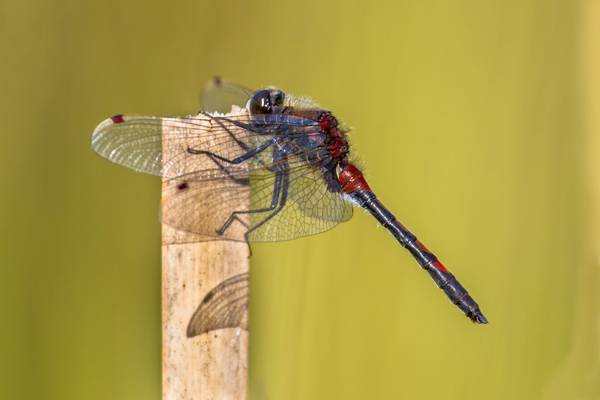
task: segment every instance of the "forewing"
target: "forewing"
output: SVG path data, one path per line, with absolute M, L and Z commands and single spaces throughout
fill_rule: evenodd
M 301 136 L 319 135 L 320 128 L 317 122 L 307 119 L 284 115 L 274 115 L 250 117 L 244 109 L 237 113 L 224 116 L 201 114 L 195 116 L 166 118 L 142 116 L 116 116 L 103 121 L 95 130 L 92 136 L 92 148 L 105 158 L 138 171 L 171 178 L 190 171 L 203 172 L 195 178 L 213 179 L 228 176 L 247 177 L 249 172 L 254 169 L 269 168 L 274 161 L 263 156 L 258 157 L 244 158 L 246 154 L 254 148 L 277 137 L 292 139 Z M 262 158 L 263 162 L 253 164 L 258 158 Z
M 97 153 L 115 163 L 126 166 L 134 170 L 156 175 L 161 175 L 162 167 L 162 117 L 138 117 L 130 116 L 126 117 L 118 115 L 103 121 L 97 126 L 92 135 L 92 147 Z

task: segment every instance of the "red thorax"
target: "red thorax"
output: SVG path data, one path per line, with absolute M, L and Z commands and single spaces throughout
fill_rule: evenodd
M 346 139 L 345 134 L 342 130 L 338 128 L 338 121 L 330 112 L 326 111 L 320 114 L 317 120 L 320 126 L 321 130 L 326 136 L 325 142 L 326 148 L 331 157 L 336 160 L 341 160 L 345 159 L 348 153 L 349 149 L 348 143 Z

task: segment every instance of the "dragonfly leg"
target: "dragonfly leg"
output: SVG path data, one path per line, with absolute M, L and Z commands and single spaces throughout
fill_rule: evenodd
M 189 147 L 188 146 L 187 151 L 191 154 L 200 155 L 204 154 L 215 158 L 221 161 L 231 164 L 239 164 L 255 156 L 265 150 L 270 146 L 274 144 L 274 140 L 269 140 L 239 156 L 233 159 L 229 159 L 209 151 L 196 149 Z
M 273 208 L 273 212 L 266 217 L 261 221 L 250 228 L 245 234 L 245 238 L 248 243 L 249 241 L 249 235 L 254 231 L 270 220 L 278 214 L 283 208 L 286 204 L 287 200 L 289 183 L 289 175 L 287 171 L 281 173 L 281 181 L 280 186 L 281 195 L 277 205 Z
M 267 207 L 257 209 L 233 211 L 224 223 L 216 232 L 220 236 L 222 236 L 232 223 L 236 220 L 248 228 L 248 225 L 242 220 L 237 215 L 244 214 L 249 214 L 265 212 L 272 211 L 277 209 L 282 186 L 282 182 L 285 175 L 282 171 L 276 174 L 275 179 L 273 193 L 271 201 L 271 204 Z
M 249 151 L 251 148 L 248 144 L 241 140 L 229 129 L 226 126 L 221 119 L 213 117 L 208 113 L 204 112 L 203 114 L 208 117 L 212 119 L 212 121 L 213 121 L 220 125 L 220 127 L 228 133 L 232 140 L 233 140 L 243 149 L 247 151 Z
M 222 119 L 211 116 L 209 113 L 202 113 L 206 116 L 210 118 L 215 122 L 221 126 L 221 128 L 227 132 L 233 141 L 235 141 L 237 145 L 241 148 L 246 151 L 251 151 L 251 146 L 250 146 L 242 140 L 241 140 L 224 124 Z M 271 172 L 275 172 L 265 164 L 263 160 L 257 158 L 256 161 Z M 249 130 L 249 126 L 239 126 Z M 235 124 L 233 120 L 227 120 L 227 121 Z
M 240 178 L 235 176 L 229 171 L 225 165 L 221 164 L 217 158 L 216 159 L 212 153 L 210 154 L 206 154 L 231 180 L 238 184 L 243 185 L 249 185 L 250 181 L 249 177 L 244 177 Z
M 243 178 L 238 178 L 231 174 L 231 173 L 221 162 L 237 165 L 251 158 L 255 158 L 255 156 L 273 144 L 271 140 L 262 144 L 256 148 L 248 151 L 235 159 L 228 159 L 210 151 L 194 149 L 188 146 L 187 150 L 189 154 L 200 155 L 206 155 L 231 179 L 238 184 L 247 185 L 249 184 L 249 180 L 247 177 Z

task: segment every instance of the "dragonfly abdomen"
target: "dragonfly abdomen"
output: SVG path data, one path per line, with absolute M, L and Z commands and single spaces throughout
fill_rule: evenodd
M 416 236 L 401 224 L 395 217 L 377 198 L 369 187 L 360 170 L 351 164 L 346 164 L 338 176 L 343 191 L 351 200 L 374 216 L 382 226 L 388 229 L 401 245 L 407 249 L 423 269 L 425 269 L 436 283 L 453 303 L 463 311 L 474 323 L 488 323 L 487 319 L 483 315 L 478 306 L 466 290 L 427 247 L 418 240 Z
M 425 268 L 436 283 L 445 293 L 450 300 L 458 307 L 474 322 L 484 324 L 488 322 L 484 315 L 480 310 L 478 305 L 473 298 L 469 295 L 467 291 L 450 272 L 442 270 L 438 268 Z

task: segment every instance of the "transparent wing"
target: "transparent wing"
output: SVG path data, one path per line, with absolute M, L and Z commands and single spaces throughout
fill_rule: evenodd
M 224 328 L 237 327 L 247 329 L 248 319 L 247 312 L 249 280 L 249 273 L 242 273 L 234 276 L 223 281 L 207 293 L 193 315 L 189 322 L 187 329 L 187 336 L 192 337 L 215 330 Z
M 338 201 L 343 198 L 340 192 L 332 192 L 327 186 L 323 184 L 323 175 L 314 173 L 300 176 L 296 175 L 294 186 L 295 190 L 291 190 L 290 197 L 299 211 L 311 218 L 327 221 L 336 222 L 344 222 L 352 217 L 353 208 L 349 202 L 345 200 L 338 204 Z M 302 190 L 297 190 L 297 188 L 306 188 Z M 332 195 L 335 199 L 330 198 Z M 331 206 L 335 203 L 335 207 Z
M 208 238 L 225 238 L 235 240 L 271 241 L 286 240 L 322 232 L 351 217 L 353 208 L 325 182 L 318 163 L 326 155 L 325 138 L 318 123 L 310 119 L 280 114 L 252 116 L 243 112 L 225 116 L 208 114 L 179 118 L 166 118 L 135 116 L 115 116 L 101 123 L 92 135 L 92 146 L 98 153 L 112 161 L 129 167 L 135 170 L 164 176 L 162 218 L 164 223 L 181 231 L 193 233 Z
M 209 81 L 202 94 L 202 110 L 209 112 L 213 112 L 228 113 L 232 110 L 232 106 L 236 106 L 240 108 L 244 108 L 248 100 L 252 95 L 253 91 L 243 86 L 222 80 L 220 77 L 216 77 Z
M 208 180 L 196 173 L 191 173 L 163 182 L 162 204 L 161 219 L 163 223 L 181 231 L 187 232 L 202 236 L 201 240 L 222 239 L 245 241 L 245 233 L 249 224 L 247 215 L 243 215 L 228 229 L 221 234 L 217 232 L 225 223 L 235 210 L 248 210 L 250 199 L 250 190 L 249 179 L 238 181 L 229 178 L 220 178 Z
M 320 170 L 308 166 L 289 169 L 289 185 L 287 189 L 287 198 L 281 210 L 275 212 L 250 214 L 250 227 L 254 228 L 249 234 L 249 240 L 259 242 L 290 240 L 296 238 L 320 233 L 331 229 L 340 223 L 348 220 L 352 217 L 353 209 L 352 204 L 343 199 L 340 193 L 329 191 Z M 263 193 L 255 190 L 253 180 L 251 179 L 252 190 L 251 201 L 251 209 L 259 209 L 268 207 L 270 199 L 267 192 Z M 275 176 L 271 176 L 268 180 L 263 178 L 263 188 L 269 186 L 266 181 L 274 185 Z M 261 223 L 272 214 L 273 216 L 265 223 Z
M 226 116 L 204 114 L 188 117 L 166 118 L 143 116 L 115 116 L 104 121 L 96 128 L 92 136 L 92 148 L 102 156 L 118 164 L 123 165 L 138 171 L 171 178 L 179 175 L 186 171 L 205 171 L 205 176 L 210 179 L 227 176 L 245 176 L 255 168 L 270 168 L 275 160 L 263 160 L 259 163 L 234 164 L 218 160 L 212 154 L 228 160 L 240 159 L 252 149 L 276 137 L 285 137 L 289 142 L 302 137 L 312 137 L 321 135 L 319 124 L 312 120 L 288 115 L 269 115 L 250 117 L 245 111 L 238 114 Z M 298 148 L 297 152 L 313 152 L 319 150 L 314 147 L 303 149 Z
M 117 164 L 123 165 L 138 171 L 161 176 L 162 166 L 162 117 L 126 117 L 117 115 L 102 121 L 95 129 L 92 135 L 92 149 L 102 156 Z
M 243 241 L 247 232 L 249 241 L 281 241 L 319 233 L 330 229 L 339 223 L 348 220 L 352 215 L 352 206 L 338 193 L 330 192 L 321 175 L 320 171 L 309 165 L 301 165 L 285 170 L 286 179 L 277 178 L 277 174 L 265 171 L 261 173 L 255 172 L 246 181 L 237 181 L 230 178 L 222 178 L 211 180 L 202 179 L 197 173 L 191 173 L 165 182 L 163 189 L 163 208 L 162 219 L 164 223 L 177 229 L 207 237 L 220 238 Z

